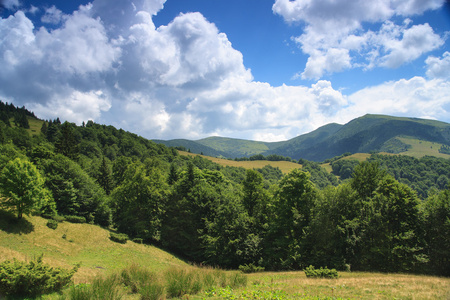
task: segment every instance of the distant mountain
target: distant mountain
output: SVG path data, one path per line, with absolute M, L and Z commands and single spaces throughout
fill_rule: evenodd
M 215 157 L 223 157 L 227 158 L 229 155 L 229 153 L 223 152 L 218 150 L 202 144 L 198 142 L 185 139 L 176 139 L 172 140 L 167 140 L 169 141 L 161 140 L 151 140 L 156 143 L 163 144 L 169 147 L 173 147 L 184 148 L 183 150 L 191 152 L 205 155 Z
M 394 153 L 406 152 L 411 146 L 404 142 L 405 137 L 422 141 L 450 145 L 450 124 L 438 121 L 414 118 L 395 117 L 382 115 L 368 115 L 355 119 L 344 125 L 332 123 L 321 127 L 309 133 L 294 138 L 287 141 L 272 143 L 252 141 L 228 138 L 213 137 L 195 141 L 184 140 L 154 141 L 171 146 L 182 146 L 196 153 L 202 152 L 206 155 L 228 157 L 226 158 L 246 157 L 258 154 L 268 155 L 275 154 L 290 157 L 294 159 L 305 159 L 315 161 L 320 161 L 340 155 L 347 152 L 354 153 L 366 153 L 382 151 Z

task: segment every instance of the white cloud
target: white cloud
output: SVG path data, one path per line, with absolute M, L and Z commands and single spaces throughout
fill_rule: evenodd
M 25 106 L 38 115 L 44 115 L 49 119 L 59 118 L 80 124 L 84 120 L 95 120 L 99 118 L 102 112 L 107 111 L 111 108 L 111 103 L 105 96 L 102 91 L 93 91 L 85 93 L 75 90 L 73 90 L 69 95 L 56 95 L 48 102 L 44 104 L 38 103 L 27 103 Z
M 338 114 L 340 118 L 349 120 L 367 113 L 386 114 L 401 116 L 416 117 L 426 116 L 441 120 L 447 119 L 450 113 L 450 82 L 439 79 L 434 79 L 428 80 L 422 77 L 414 77 L 409 80 L 405 79 L 389 82 L 376 86 L 363 89 L 353 94 L 348 97 L 349 103 L 348 108 L 342 109 Z
M 442 59 L 437 57 L 431 56 L 426 59 L 425 63 L 427 64 L 427 68 L 426 75 L 431 78 L 441 78 L 449 80 L 450 78 L 450 52 L 445 52 L 443 55 Z
M 61 10 L 58 9 L 54 6 L 50 7 L 45 10 L 45 14 L 41 17 L 41 20 L 43 23 L 58 24 L 61 22 L 64 16 L 64 15 Z M 37 9 L 36 7 L 32 6 L 33 11 L 36 11 Z
M 433 50 L 443 45 L 444 41 L 438 35 L 434 33 L 432 28 L 427 23 L 422 25 L 416 25 L 403 31 L 403 36 L 401 40 L 385 40 L 383 46 L 388 54 L 382 58 L 382 62 L 381 65 L 393 68 L 398 67 L 406 62 L 414 60 L 423 54 Z
M 393 68 L 418 58 L 422 54 L 438 48 L 443 44 L 443 40 L 439 35 L 435 34 L 429 24 L 422 24 L 409 27 L 412 20 L 406 19 L 404 25 L 397 25 L 388 20 L 395 16 L 405 17 L 420 14 L 431 9 L 436 9 L 444 5 L 444 0 L 407 0 L 403 1 L 389 0 L 377 0 L 371 1 L 359 0 L 330 1 L 326 0 L 276 0 L 273 6 L 273 12 L 280 15 L 289 23 L 300 23 L 304 29 L 303 33 L 293 39 L 309 57 L 302 78 L 319 78 L 328 73 L 339 72 L 352 67 L 372 68 L 376 66 L 381 66 Z M 365 26 L 370 23 L 382 25 L 378 31 L 366 30 Z
M 12 10 L 20 6 L 20 4 L 19 0 L 2 0 L 1 4 L 7 9 Z

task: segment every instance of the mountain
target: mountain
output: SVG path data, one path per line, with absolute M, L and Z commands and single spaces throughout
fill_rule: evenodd
M 322 161 L 348 152 L 353 153 L 366 153 L 383 151 L 393 153 L 406 153 L 412 147 L 407 141 L 413 140 L 436 143 L 450 146 L 450 124 L 439 121 L 423 119 L 368 114 L 351 121 L 344 125 L 333 123 L 325 125 L 311 132 L 286 141 L 271 143 L 219 137 L 212 137 L 196 141 L 182 140 L 161 141 L 155 140 L 155 142 L 161 143 L 171 146 L 183 146 L 196 153 L 202 152 L 206 155 L 234 158 L 246 157 L 258 154 L 268 155 L 275 154 L 298 159 L 305 159 L 315 161 Z M 192 149 L 201 149 L 199 152 Z M 212 154 L 216 151 L 216 155 Z

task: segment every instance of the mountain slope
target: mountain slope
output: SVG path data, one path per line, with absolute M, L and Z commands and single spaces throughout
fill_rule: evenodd
M 315 161 L 322 161 L 348 152 L 355 153 L 366 153 L 382 151 L 386 152 L 407 154 L 411 146 L 408 141 L 414 140 L 450 145 L 450 124 L 438 121 L 413 118 L 396 117 L 381 115 L 368 115 L 355 119 L 344 125 L 333 123 L 325 125 L 311 132 L 286 141 L 272 143 L 217 137 L 212 137 L 196 141 L 183 140 L 161 141 L 154 141 L 170 146 L 183 146 L 195 153 L 201 153 L 212 156 L 219 156 L 228 158 L 247 157 L 258 154 L 268 155 L 275 154 L 298 159 L 305 159 Z
M 334 133 L 325 138 L 315 138 L 307 143 L 301 140 L 303 136 L 292 139 L 288 141 L 283 145 L 267 153 L 274 153 L 296 159 L 302 158 L 307 160 L 320 161 L 340 155 L 345 152 L 358 153 L 367 153 L 375 151 L 385 151 L 397 142 L 398 146 L 389 152 L 400 153 L 409 147 L 397 137 L 411 137 L 416 139 L 444 144 L 450 144 L 450 124 L 438 121 L 417 119 L 413 118 L 403 118 L 378 115 L 365 115 L 365 116 L 355 119 L 346 124 L 341 127 Z
M 175 139 L 173 140 L 167 140 L 169 141 L 161 140 L 151 140 L 154 142 L 159 144 L 163 144 L 168 147 L 178 147 L 185 148 L 181 150 L 189 151 L 193 153 L 202 154 L 209 156 L 216 157 L 228 157 L 228 153 L 224 152 L 202 144 L 198 142 L 185 139 Z
M 226 138 L 218 137 L 211 137 L 202 139 L 195 142 L 214 149 L 227 154 L 226 156 L 231 158 L 242 157 L 247 157 L 258 154 L 262 153 L 271 149 L 266 145 L 269 143 L 262 142 L 239 139 Z

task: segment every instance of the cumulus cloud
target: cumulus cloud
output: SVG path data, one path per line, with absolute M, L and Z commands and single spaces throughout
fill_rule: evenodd
M 2 6 L 5 7 L 7 9 L 12 10 L 20 6 L 20 4 L 19 0 L 2 0 L 0 3 L 0 9 Z
M 435 78 L 450 79 L 450 52 L 445 52 L 442 57 L 442 59 L 437 57 L 431 56 L 427 58 L 425 62 L 427 66 L 427 68 L 426 75 L 431 78 Z
M 58 24 L 62 21 L 64 15 L 63 15 L 62 11 L 58 9 L 54 6 L 50 7 L 45 10 L 45 14 L 41 17 L 41 20 L 43 23 Z M 37 10 L 37 8 L 32 6 L 32 10 L 36 12 Z
M 421 24 L 410 27 L 411 20 L 407 19 L 400 26 L 389 20 L 395 16 L 405 17 L 420 14 L 428 10 L 436 9 L 444 5 L 444 0 L 407 0 L 403 1 L 387 0 L 368 1 L 362 0 L 340 1 L 314 0 L 276 0 L 273 6 L 273 12 L 281 16 L 289 23 L 297 23 L 303 26 L 304 31 L 301 35 L 293 38 L 299 45 L 303 52 L 310 56 L 301 77 L 305 79 L 317 79 L 328 73 L 339 72 L 352 67 L 372 68 L 376 66 L 395 68 L 405 63 L 416 59 L 421 55 L 439 47 L 443 44 L 443 40 L 439 35 L 435 34 L 429 24 Z M 365 30 L 365 24 L 381 24 L 379 31 Z
M 351 119 L 366 113 L 387 114 L 402 116 L 430 117 L 441 120 L 447 118 L 450 112 L 450 82 L 440 79 L 428 79 L 419 76 L 408 79 L 403 79 L 396 81 L 389 82 L 376 86 L 363 89 L 349 96 L 348 97 L 349 104 L 347 108 L 341 110 L 338 117 L 344 119 Z
M 111 106 L 110 101 L 105 96 L 102 91 L 92 91 L 85 93 L 75 90 L 64 97 L 60 98 L 58 97 L 54 97 L 49 101 L 45 103 L 27 103 L 26 106 L 38 115 L 45 115 L 50 119 L 58 117 L 64 120 L 94 120 L 100 117 L 101 112 L 109 110 Z

